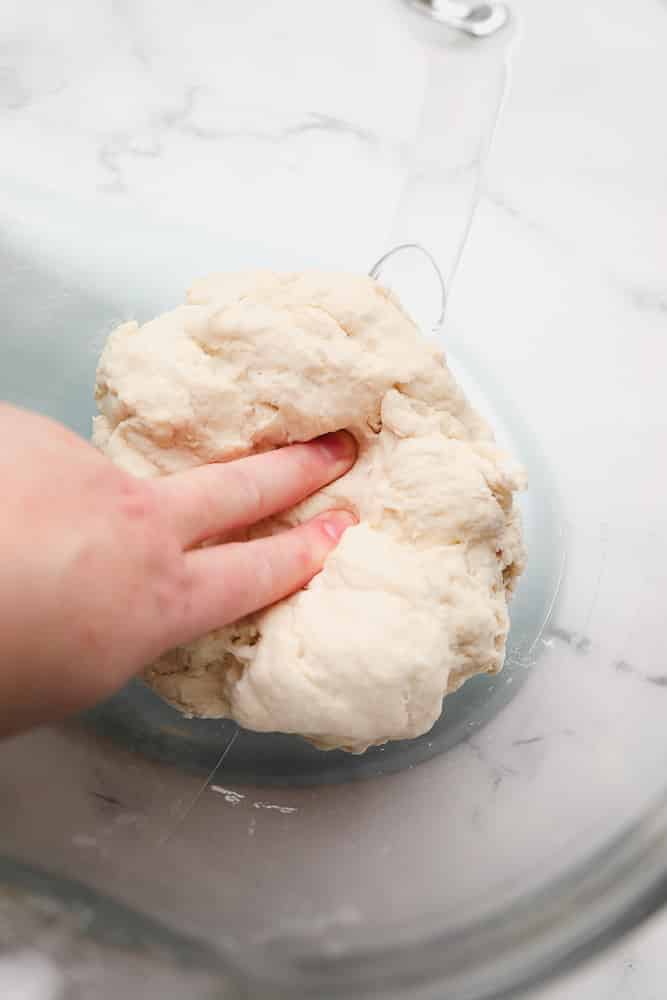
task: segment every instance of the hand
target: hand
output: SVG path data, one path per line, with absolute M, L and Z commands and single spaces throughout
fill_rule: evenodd
M 68 714 L 108 696 L 161 653 L 271 603 L 300 588 L 320 570 L 327 555 L 354 519 L 347 511 L 332 511 L 296 528 L 259 540 L 194 548 L 198 543 L 250 524 L 285 509 L 347 471 L 355 461 L 355 440 L 345 432 L 225 464 L 210 465 L 154 480 L 135 480 L 66 428 L 37 415 L 0 404 L 0 506 L 0 735 Z

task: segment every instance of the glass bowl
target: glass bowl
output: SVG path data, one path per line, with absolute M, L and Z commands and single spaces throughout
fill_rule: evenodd
M 452 369 L 530 474 L 523 509 L 530 563 L 512 605 L 512 630 L 503 674 L 473 679 L 451 698 L 434 730 L 417 740 L 372 749 L 360 757 L 316 750 L 297 738 L 248 733 L 229 722 L 186 721 L 137 682 L 82 718 L 16 737 L 0 750 L 0 884 L 15 913 L 30 914 L 22 944 L 38 943 L 64 967 L 78 947 L 95 948 L 99 982 L 110 982 L 140 952 L 136 983 L 159 976 L 161 995 L 303 997 L 500 997 L 565 966 L 635 923 L 663 900 L 667 850 L 662 606 L 667 560 L 659 455 L 666 441 L 661 370 L 648 334 L 628 346 L 618 323 L 598 334 L 595 307 L 577 318 L 531 298 L 529 283 L 553 262 L 529 258 L 482 215 L 461 266 L 487 154 L 505 92 L 514 28 L 474 40 L 429 15 L 428 4 L 400 0 L 278 5 L 252 0 L 230 7 L 142 4 L 133 36 L 140 50 L 118 66 L 95 60 L 117 42 L 91 34 L 87 57 L 52 99 L 62 117 L 103 132 L 95 181 L 77 163 L 78 129 L 66 129 L 71 169 L 53 174 L 56 140 L 40 131 L 41 163 L 19 174 L 10 153 L 3 169 L 0 395 L 89 433 L 96 359 L 107 332 L 121 319 L 144 319 L 178 301 L 191 278 L 208 271 L 251 266 L 340 268 L 367 271 L 399 244 L 414 247 L 389 256 L 378 270 L 446 349 Z M 524 279 L 508 290 L 505 257 L 511 251 Z

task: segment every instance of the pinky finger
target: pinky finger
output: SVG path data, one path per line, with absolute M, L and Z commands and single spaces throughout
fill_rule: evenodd
M 190 599 L 176 636 L 176 645 L 181 645 L 275 602 L 300 589 L 321 570 L 327 555 L 337 544 L 345 530 L 356 522 L 352 514 L 341 509 L 323 514 L 304 524 L 284 532 L 251 542 L 233 543 L 194 550 L 186 555 L 190 588 Z

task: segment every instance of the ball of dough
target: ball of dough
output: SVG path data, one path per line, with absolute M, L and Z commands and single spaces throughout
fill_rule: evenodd
M 346 427 L 359 443 L 359 460 L 348 474 L 274 521 L 255 526 L 254 536 L 300 522 L 332 506 L 352 509 L 359 517 L 309 586 L 273 607 L 168 653 L 145 671 L 146 682 L 188 716 L 235 718 L 246 729 L 302 734 L 318 746 L 361 752 L 370 745 L 424 734 L 440 716 L 443 697 L 473 674 L 501 670 L 508 627 L 507 599 L 525 558 L 513 493 L 523 486 L 523 472 L 495 446 L 490 430 L 466 400 L 447 367 L 441 352 L 421 334 L 394 296 L 369 277 L 348 274 L 253 272 L 215 275 L 193 284 L 186 304 L 143 325 L 128 322 L 112 332 L 99 363 L 96 394 L 100 414 L 94 421 L 94 442 L 118 464 L 137 476 L 157 476 L 209 462 L 225 461 Z

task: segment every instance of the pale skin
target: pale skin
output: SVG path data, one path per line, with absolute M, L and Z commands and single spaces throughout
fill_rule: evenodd
M 198 543 L 250 525 L 287 508 L 347 472 L 357 458 L 354 439 L 344 432 L 228 463 L 209 465 L 151 480 L 138 480 L 119 469 L 89 444 L 59 424 L 35 414 L 0 404 L 0 483 L 3 493 L 0 529 L 0 737 L 71 714 L 109 696 L 160 654 L 272 603 L 304 586 L 322 568 L 325 558 L 355 519 L 346 511 L 330 511 L 298 527 L 259 540 L 197 547 Z

